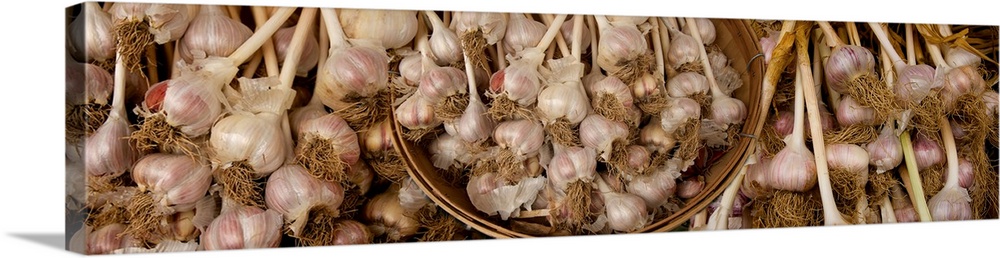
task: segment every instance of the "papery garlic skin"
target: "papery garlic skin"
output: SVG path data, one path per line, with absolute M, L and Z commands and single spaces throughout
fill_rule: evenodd
M 506 97 L 517 102 L 520 106 L 528 106 L 535 103 L 540 92 L 542 91 L 541 86 L 541 76 L 536 67 L 529 67 L 525 65 L 512 65 L 504 69 L 503 84 L 502 90 Z
M 460 92 L 464 92 L 468 82 L 465 71 L 452 67 L 435 67 L 425 71 L 418 86 L 418 91 L 431 102 L 441 102 L 445 98 Z
M 208 226 L 200 237 L 200 242 L 205 250 L 223 250 L 269 248 L 278 247 L 281 239 L 283 222 L 281 214 L 273 210 L 263 210 L 257 207 L 245 206 L 238 206 L 223 212 Z
M 944 149 L 940 144 L 921 132 L 916 132 L 913 138 L 912 146 L 918 170 L 923 170 L 935 165 L 945 163 L 945 154 Z
M 699 30 L 700 36 L 704 45 L 709 45 L 713 44 L 716 37 L 716 30 L 714 25 L 710 19 L 706 18 L 693 18 Z M 693 32 L 689 30 L 690 26 L 683 26 L 684 33 L 688 34 L 693 36 Z
M 87 234 L 86 240 L 85 253 L 89 255 L 100 254 L 109 254 L 113 251 L 122 248 L 134 246 L 138 244 L 128 235 L 122 235 L 125 229 L 124 225 L 117 223 L 106 225 Z
M 405 84 L 411 86 L 417 86 L 421 79 L 423 71 L 422 70 L 422 60 L 421 55 L 410 55 L 405 57 L 400 61 L 398 69 L 402 77 Z
M 294 136 L 300 135 L 302 126 L 303 128 L 306 123 L 313 119 L 315 119 L 323 116 L 329 114 L 326 110 L 324 106 L 319 105 L 308 104 L 304 106 L 293 110 L 289 114 L 289 122 L 291 134 Z
M 131 174 L 133 179 L 141 190 L 149 190 L 154 200 L 161 208 L 168 208 L 176 212 L 184 212 L 193 210 L 197 201 L 204 197 L 212 182 L 212 169 L 206 164 L 201 164 L 187 155 L 154 153 L 147 155 L 136 162 Z
M 182 57 L 185 61 L 190 63 L 195 59 L 200 59 L 211 56 L 218 57 L 225 57 L 230 55 L 246 41 L 253 34 L 252 30 L 241 22 L 234 20 L 227 15 L 222 6 L 208 5 L 204 5 L 200 7 L 200 12 L 190 23 L 184 37 L 180 39 L 180 44 L 178 48 Z
M 396 108 L 394 112 L 397 120 L 402 126 L 412 130 L 413 129 L 422 129 L 435 127 L 442 124 L 443 122 L 435 116 L 435 110 L 432 102 L 418 93 L 412 95 Z
M 590 88 L 590 92 L 587 92 L 590 98 L 592 107 L 597 105 L 598 97 L 602 94 L 609 94 L 619 100 L 625 108 L 633 107 L 634 103 L 633 95 L 631 94 L 627 85 L 618 78 L 613 76 L 600 76 L 604 78 L 594 82 Z
M 305 77 L 308 73 L 311 70 L 317 66 L 319 58 L 319 50 L 318 41 L 313 33 L 307 33 L 301 52 L 299 62 L 296 68 L 296 75 L 300 77 Z M 294 26 L 277 30 L 272 37 L 276 56 L 279 64 L 283 65 L 290 47 L 294 32 L 296 31 Z
M 372 234 L 366 225 L 354 220 L 343 220 L 336 222 L 333 231 L 335 235 L 333 245 L 355 245 L 371 243 L 373 236 Z
M 954 68 L 950 70 L 944 75 L 943 85 L 939 93 L 943 107 L 946 111 L 954 109 L 960 96 L 967 94 L 972 94 L 977 95 L 982 93 L 986 88 L 986 83 L 981 74 L 975 68 L 968 66 Z
M 646 225 L 648 221 L 647 208 L 643 199 L 635 195 L 627 193 L 616 193 L 612 192 L 603 194 L 607 219 L 608 217 L 608 226 L 613 230 L 621 232 L 633 232 L 640 229 Z
M 81 105 L 91 103 L 105 105 L 110 103 L 110 99 L 113 89 L 113 78 L 109 72 L 98 66 L 90 63 L 79 63 L 68 60 L 65 67 L 66 71 L 66 105 Z
M 693 198 L 699 194 L 704 189 L 705 183 L 704 181 L 693 179 L 687 179 L 678 184 L 676 192 L 677 196 L 683 199 L 688 199 Z
M 917 103 L 929 94 L 934 85 L 936 72 L 935 69 L 925 64 L 911 66 L 907 65 L 899 74 L 893 89 L 895 93 L 897 102 L 906 103 Z
M 847 94 L 849 83 L 853 80 L 865 74 L 875 74 L 875 62 L 874 57 L 868 49 L 860 46 L 846 45 L 835 48 L 826 62 L 824 71 L 826 80 L 830 88 L 842 94 Z
M 700 56 L 698 43 L 692 36 L 675 31 L 673 31 L 669 48 L 666 50 L 667 60 L 667 65 L 674 69 L 678 69 L 683 65 L 687 63 L 696 62 Z
M 551 122 L 561 118 L 568 120 L 570 124 L 577 124 L 585 118 L 591 108 L 588 104 L 590 103 L 579 82 L 569 82 L 571 83 L 550 85 L 540 92 L 537 103 L 537 109 L 547 121 Z
M 976 66 L 980 64 L 982 60 L 979 56 L 961 48 L 953 48 L 949 47 L 944 50 L 944 55 L 946 63 L 951 67 L 972 66 Z
M 299 165 L 285 165 L 273 172 L 268 178 L 265 190 L 265 202 L 269 210 L 273 210 L 283 215 L 285 221 L 291 223 L 290 227 L 296 235 L 301 234 L 304 226 L 309 220 L 310 210 L 324 208 L 331 212 L 337 211 L 344 199 L 345 189 L 338 183 L 320 180 L 314 177 L 303 167 Z
M 948 221 L 971 220 L 973 211 L 970 202 L 972 201 L 967 190 L 956 185 L 952 186 L 947 186 L 927 201 L 931 216 L 934 221 Z
M 478 98 L 470 101 L 462 115 L 458 120 L 457 125 L 457 133 L 460 138 L 466 142 L 473 143 L 483 140 L 489 137 L 497 124 L 495 120 L 487 113 L 488 109 Z
M 190 137 L 197 137 L 208 133 L 214 124 L 222 114 L 223 109 L 222 101 L 226 101 L 222 95 L 222 90 L 238 72 L 238 68 L 225 58 L 209 58 L 195 61 L 194 64 L 182 66 L 180 76 L 169 81 L 161 106 L 162 111 L 166 116 L 167 123 L 181 130 L 181 132 Z
M 766 174 L 767 185 L 774 189 L 801 192 L 807 191 L 813 188 L 817 183 L 816 163 L 812 152 L 806 148 L 800 148 L 787 146 L 775 155 L 771 161 L 769 170 Z
M 412 178 L 407 178 L 401 185 L 398 194 L 400 205 L 407 213 L 414 214 L 422 208 L 429 205 L 434 205 L 428 197 Z
M 741 100 L 733 98 L 726 97 L 724 98 L 713 99 L 711 106 L 711 116 L 712 120 L 719 124 L 727 125 L 734 124 L 739 124 L 743 123 L 747 115 L 747 109 L 745 105 Z
M 445 27 L 441 27 L 440 30 L 434 30 L 429 39 L 432 60 L 434 60 L 435 64 L 443 66 L 458 62 L 463 59 L 463 52 L 460 40 L 455 32 Z
M 84 3 L 84 8 L 80 15 L 69 24 L 69 33 L 67 36 L 70 41 L 68 45 L 72 49 L 70 52 L 77 61 L 84 62 L 112 60 L 115 56 L 115 51 L 116 43 L 113 33 L 113 26 L 110 14 L 104 11 L 95 3 Z
M 353 39 L 362 39 L 377 42 L 385 49 L 394 49 L 402 47 L 413 40 L 416 35 L 418 23 L 417 16 L 417 11 L 405 10 L 352 9 L 338 9 L 338 16 L 344 32 L 347 37 Z
M 327 114 L 320 117 L 305 122 L 300 129 L 299 142 L 303 142 L 309 135 L 317 137 L 321 140 L 329 140 L 332 145 L 340 152 L 339 158 L 347 164 L 352 164 L 356 162 L 360 159 L 361 151 L 357 134 L 348 124 L 343 118 L 334 114 Z
M 264 113 L 253 115 L 242 113 L 237 113 L 222 119 L 212 128 L 209 141 L 216 154 L 215 158 L 222 163 L 245 161 L 250 165 L 255 175 L 259 177 L 265 176 L 276 170 L 283 164 L 287 152 L 285 138 L 278 122 L 280 118 L 276 114 Z

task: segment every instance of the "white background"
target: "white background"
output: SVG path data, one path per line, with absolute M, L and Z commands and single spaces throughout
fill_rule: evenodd
M 63 72 L 64 8 L 78 2 L 63 1 L 6 1 L 0 9 L 4 35 L 0 41 L 1 57 L 0 102 L 1 107 L 0 143 L 3 147 L 0 188 L 3 192 L 0 213 L 0 248 L 5 256 L 64 257 L 76 255 L 63 250 L 64 228 L 63 100 L 64 90 Z M 989 221 L 784 229 L 604 236 L 600 237 L 566 237 L 530 240 L 467 241 L 447 243 L 374 245 L 353 247 L 292 248 L 245 251 L 160 254 L 153 257 L 209 257 L 221 255 L 236 255 L 244 257 L 268 257 L 392 255 L 425 257 L 429 255 L 462 257 L 486 255 L 495 257 L 572 255 L 592 257 L 695 255 L 703 256 L 814 255 L 916 255 L 920 257 L 965 257 L 995 252 L 1000 221 Z M 966 1 L 949 1 L 899 4 L 868 1 L 688 1 L 684 4 L 625 0 L 597 1 L 502 0 L 484 1 L 424 1 L 344 0 L 308 1 L 304 0 L 224 1 L 213 0 L 198 3 L 254 5 L 286 5 L 338 7 L 537 12 L 741 18 L 875 21 L 997 25 L 997 4 Z

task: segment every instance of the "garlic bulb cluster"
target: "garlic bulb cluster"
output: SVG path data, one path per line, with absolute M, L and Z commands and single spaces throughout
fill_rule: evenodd
M 466 144 L 458 137 L 453 136 L 449 134 L 443 134 L 431 142 L 428 149 L 431 154 L 431 159 L 435 167 L 441 169 L 446 170 L 453 167 L 464 167 L 471 164 L 474 160 L 474 158 L 466 147 Z
M 519 53 L 526 49 L 534 47 L 539 43 L 548 28 L 541 22 L 529 19 L 522 14 L 510 14 L 503 40 L 503 46 L 506 51 L 514 56 L 519 56 Z
M 620 232 L 632 232 L 642 228 L 649 222 L 649 216 L 643 199 L 635 195 L 627 193 L 620 193 L 610 192 L 606 193 L 602 192 L 602 196 L 604 200 L 608 226 L 613 230 Z
M 84 8 L 79 16 L 72 21 L 69 26 L 69 33 L 67 37 L 69 41 L 68 47 L 71 48 L 69 52 L 77 61 L 84 62 L 112 60 L 115 56 L 115 47 L 116 43 L 114 37 L 113 32 L 111 15 L 103 10 L 96 2 L 88 2 L 83 4 Z
M 578 181 L 583 182 L 591 182 L 597 175 L 596 168 L 597 164 L 596 159 L 596 153 L 592 148 L 570 147 L 553 156 L 546 170 L 549 181 L 560 191 L 565 191 L 569 183 Z
M 346 99 L 352 96 L 369 97 L 388 87 L 388 67 L 389 59 L 384 50 L 376 46 L 357 44 L 351 47 L 331 50 L 328 60 L 318 73 L 317 78 L 317 87 L 314 94 L 318 94 L 323 104 L 336 110 L 345 109 L 349 104 Z
M 228 16 L 222 6 L 210 5 L 205 5 L 200 7 L 199 13 L 190 23 L 184 37 L 180 39 L 179 50 L 182 58 L 189 63 L 196 59 L 202 59 L 208 57 L 222 57 L 229 56 L 247 40 L 254 33 L 248 26 L 238 21 L 234 20 Z
M 893 132 L 892 126 L 885 126 L 875 142 L 869 144 L 865 147 L 870 156 L 870 164 L 876 168 L 876 172 L 883 173 L 897 167 L 903 160 L 902 146 L 899 139 Z
M 161 111 L 164 115 L 166 122 L 190 137 L 198 137 L 208 133 L 223 111 L 223 103 L 222 88 L 229 84 L 228 78 L 234 78 L 238 70 L 221 59 L 204 59 L 195 62 L 194 64 L 181 66 L 180 75 L 176 78 L 168 80 L 161 106 Z
M 590 102 L 587 96 L 580 79 L 583 75 L 583 64 L 575 60 L 563 59 L 550 61 L 549 64 L 553 71 L 548 77 L 546 88 L 539 92 L 536 109 L 541 115 L 543 120 L 548 124 L 557 123 L 560 119 L 564 119 L 570 125 L 577 125 L 585 118 L 591 109 Z
M 435 14 L 431 12 L 425 12 L 432 25 L 432 32 L 429 40 L 430 54 L 436 65 L 446 65 L 458 62 L 463 59 L 463 51 L 461 47 L 461 42 L 456 32 L 447 27 L 441 19 Z M 404 69 L 401 62 L 400 68 L 401 74 Z M 418 72 L 413 78 L 420 78 Z M 403 73 L 405 78 L 407 73 Z
M 646 40 L 641 31 L 635 25 L 609 25 L 609 27 L 601 30 L 598 45 L 598 52 L 597 64 L 603 69 L 611 74 L 616 73 L 624 67 L 621 65 L 628 61 L 637 59 L 646 55 L 649 51 Z M 624 81 L 630 81 L 628 78 Z M 641 68 L 632 68 L 635 69 L 643 69 Z

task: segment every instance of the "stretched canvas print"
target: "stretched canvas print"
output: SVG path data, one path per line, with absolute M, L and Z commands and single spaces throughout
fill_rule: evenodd
M 974 25 L 627 16 L 562 13 L 496 13 L 441 10 L 393 10 L 180 4 L 86 2 L 66 9 L 66 198 L 67 250 L 87 254 L 118 254 L 563 236 L 850 225 L 998 219 L 998 26 Z

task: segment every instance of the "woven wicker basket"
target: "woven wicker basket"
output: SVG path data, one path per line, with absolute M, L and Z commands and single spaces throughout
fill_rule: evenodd
M 469 226 L 487 235 L 497 238 L 525 238 L 534 236 L 519 232 L 497 223 L 473 206 L 464 188 L 457 188 L 446 182 L 432 164 L 425 148 L 405 140 L 401 134 L 403 128 L 396 122 L 394 139 L 396 148 L 400 152 L 412 178 L 436 204 Z M 714 44 L 719 47 L 730 60 L 731 64 L 741 75 L 743 86 L 731 95 L 746 104 L 748 115 L 741 132 L 746 135 L 750 135 L 763 125 L 765 116 L 759 112 L 760 89 L 764 70 L 763 58 L 756 58 L 760 52 L 759 39 L 753 32 L 748 21 L 729 19 L 713 19 L 717 34 Z M 736 171 L 745 160 L 752 140 L 750 137 L 739 137 L 737 142 L 705 173 L 705 189 L 695 197 L 688 199 L 680 210 L 663 219 L 654 221 L 637 232 L 660 232 L 671 231 L 684 223 L 714 200 L 734 178 Z

